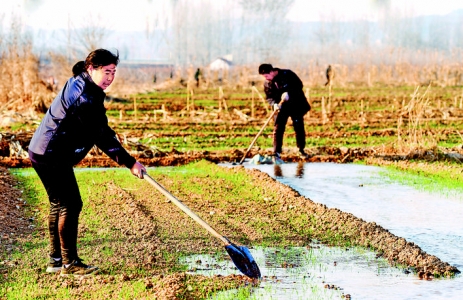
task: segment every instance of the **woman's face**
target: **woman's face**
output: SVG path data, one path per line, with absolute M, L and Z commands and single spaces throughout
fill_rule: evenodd
M 95 69 L 92 65 L 87 70 L 94 83 L 104 90 L 108 88 L 114 80 L 116 71 L 116 66 L 115 64 L 111 64 L 109 65 L 100 67 Z

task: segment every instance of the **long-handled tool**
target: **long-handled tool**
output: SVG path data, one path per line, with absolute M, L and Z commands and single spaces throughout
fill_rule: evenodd
M 240 164 L 242 164 L 251 148 L 252 148 L 257 139 L 261 134 L 265 128 L 271 120 L 276 112 L 278 111 L 276 110 L 274 110 L 264 124 L 258 133 L 253 140 L 243 156 L 239 163 Z
M 244 274 L 249 277 L 258 279 L 262 277 L 258 266 L 248 249 L 243 246 L 238 246 L 232 243 L 225 237 L 221 235 L 197 215 L 178 199 L 175 197 L 145 172 L 143 172 L 144 178 L 160 192 L 170 200 L 178 207 L 213 235 L 219 239 L 225 244 L 225 248 L 237 268 Z

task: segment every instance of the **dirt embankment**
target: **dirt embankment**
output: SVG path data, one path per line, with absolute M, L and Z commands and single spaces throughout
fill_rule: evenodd
M 309 155 L 305 162 L 325 162 L 348 163 L 369 158 L 378 158 L 388 161 L 416 160 L 433 161 L 449 160 L 463 162 L 463 145 L 451 148 L 435 147 L 427 149 L 423 148 L 410 149 L 406 147 L 400 151 L 398 145 L 383 145 L 381 146 L 349 147 L 341 147 L 325 146 L 306 148 L 305 152 Z M 240 163 L 245 153 L 245 149 L 237 149 L 210 151 L 205 150 L 199 151 L 190 150 L 183 152 L 173 148 L 169 151 L 161 151 L 138 142 L 125 141 L 124 146 L 137 160 L 147 166 L 178 166 L 201 160 L 205 160 L 215 163 Z M 32 167 L 26 152 L 32 136 L 32 132 L 23 132 L 21 133 L 3 133 L 0 137 L 0 167 L 12 168 Z M 116 163 L 95 147 L 78 166 L 85 167 L 117 167 Z M 286 149 L 282 154 L 282 159 L 286 162 L 297 162 L 301 161 L 296 149 Z M 250 160 L 255 154 L 272 155 L 272 149 L 252 148 L 245 157 Z M 325 132 L 326 133 L 312 133 L 321 136 L 334 138 L 341 134 L 345 135 L 353 133 Z M 382 130 L 375 133 L 355 133 L 361 135 L 365 134 L 372 135 L 384 135 L 389 136 L 394 133 L 389 130 Z
M 386 149 L 378 147 L 355 147 L 351 148 L 343 147 L 332 147 L 324 146 L 322 147 L 307 148 L 306 153 L 310 156 L 304 160 L 299 157 L 297 151 L 293 149 L 282 154 L 282 159 L 286 162 L 322 162 L 349 163 L 370 158 L 380 159 L 386 161 L 396 161 L 419 160 L 427 161 L 431 162 L 436 161 L 450 161 L 463 162 L 463 148 L 459 147 L 444 149 L 419 149 L 400 154 L 396 149 Z M 215 163 L 234 163 L 239 164 L 245 152 L 238 149 L 217 151 L 191 151 L 181 152 L 173 149 L 169 152 L 164 152 L 160 154 L 147 153 L 142 151 L 131 151 L 131 154 L 139 161 L 146 166 L 178 166 L 201 160 L 206 160 Z M 92 151 L 87 157 L 79 163 L 78 167 L 117 167 L 117 164 L 104 154 L 99 154 Z M 31 167 L 30 159 L 23 157 L 15 156 L 3 157 L 0 156 L 0 166 L 8 168 L 16 168 Z M 272 155 L 272 150 L 252 149 L 245 158 L 250 159 L 256 154 L 267 155 Z
M 135 158 L 146 166 L 178 166 L 201 160 L 206 160 L 215 163 L 239 163 L 244 155 L 244 151 L 238 150 L 210 151 L 195 151 L 179 152 L 174 149 L 170 152 L 164 153 L 162 155 L 154 156 L 147 155 L 143 153 L 131 153 Z M 306 149 L 310 157 L 305 162 L 334 162 L 343 163 L 363 159 L 371 155 L 374 151 L 367 149 L 343 149 L 332 147 L 320 147 L 322 148 Z M 78 164 L 78 167 L 117 167 L 117 164 L 104 154 L 100 155 L 95 155 L 91 154 Z M 32 167 L 29 158 L 13 157 L 3 157 L 0 161 L 0 166 L 11 168 L 15 168 Z M 283 154 L 282 157 L 285 162 L 297 162 L 301 161 L 296 151 L 292 151 Z M 271 155 L 271 151 L 261 151 L 251 150 L 245 158 L 251 159 L 254 155 L 259 154 Z

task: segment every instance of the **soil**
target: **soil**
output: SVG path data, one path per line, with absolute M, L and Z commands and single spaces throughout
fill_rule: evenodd
M 305 160 L 300 158 L 296 150 L 290 150 L 283 153 L 281 158 L 286 162 L 298 162 L 302 161 L 311 162 L 323 162 L 348 163 L 373 158 L 380 162 L 420 160 L 429 162 L 438 161 L 452 161 L 463 162 L 463 146 L 445 149 L 444 148 L 436 149 L 420 149 L 410 150 L 405 153 L 401 153 L 396 149 L 392 147 L 353 147 L 349 148 L 345 147 L 334 147 L 322 146 L 324 147 L 306 148 L 305 152 L 309 155 Z M 169 152 L 165 152 L 156 155 L 148 154 L 143 151 L 130 151 L 131 155 L 144 165 L 152 167 L 157 166 L 178 166 L 201 160 L 206 160 L 215 163 L 232 163 L 239 164 L 245 153 L 245 151 L 235 149 L 231 150 L 215 151 L 193 151 L 181 152 L 173 149 Z M 92 152 L 76 166 L 79 167 L 119 167 L 116 163 L 104 154 L 99 154 Z M 31 167 L 31 163 L 29 159 L 24 157 L 0 157 L 0 166 L 7 168 L 18 168 Z M 247 160 L 257 154 L 266 155 L 272 155 L 272 149 L 252 149 L 246 156 Z
M 24 209 L 27 205 L 22 199 L 22 191 L 14 187 L 16 187 L 18 183 L 11 175 L 7 169 L 0 167 L 0 251 L 3 253 L 9 253 L 14 249 L 14 245 L 19 238 L 24 238 L 32 233 L 33 227 L 32 225 L 33 219 L 25 217 Z M 0 264 L 0 274 L 3 266 Z
M 194 151 L 180 152 L 173 149 L 171 152 L 165 153 L 161 156 L 149 157 L 142 153 L 131 153 L 136 159 L 146 166 L 175 166 L 184 165 L 195 161 L 206 160 L 216 163 L 239 163 L 244 154 L 244 151 L 236 150 L 212 151 Z M 358 148 L 341 149 L 334 147 L 320 147 L 322 148 L 306 149 L 306 152 L 310 155 L 306 162 L 350 162 L 363 159 L 372 154 L 374 150 Z M 85 159 L 78 164 L 78 167 L 117 167 L 118 165 L 108 157 L 104 155 L 88 155 Z M 17 157 L 3 157 L 0 161 L 0 166 L 11 168 L 16 168 L 31 167 L 30 159 Z M 287 162 L 296 162 L 301 161 L 296 151 L 293 151 L 282 154 L 283 160 Z M 271 155 L 271 150 L 262 151 L 252 150 L 247 154 L 246 158 L 250 159 L 257 154 L 264 154 Z
M 83 292 L 88 293 L 96 292 L 103 286 L 109 283 L 116 284 L 115 289 L 109 293 L 108 298 L 117 298 L 118 292 L 124 288 L 124 282 L 131 281 L 140 282 L 144 284 L 146 291 L 138 295 L 145 299 L 198 299 L 203 297 L 204 293 L 211 293 L 215 291 L 257 284 L 257 281 L 242 275 L 216 276 L 212 278 L 200 275 L 191 275 L 181 272 L 164 275 L 176 262 L 166 260 L 162 255 L 162 251 L 173 252 L 180 248 L 188 248 L 193 252 L 212 247 L 217 248 L 217 242 L 207 243 L 190 243 L 184 240 L 178 240 L 160 241 L 152 221 L 162 208 L 149 207 L 152 201 L 146 200 L 147 203 L 140 203 L 128 192 L 112 182 L 107 185 L 107 191 L 103 195 L 99 195 L 89 204 L 90 208 L 99 207 L 105 207 L 105 211 L 95 210 L 97 214 L 112 215 L 107 220 L 106 228 L 111 228 L 114 240 L 122 236 L 128 242 L 120 248 L 117 243 L 110 243 L 110 248 L 115 250 L 112 263 L 113 267 L 121 271 L 120 275 L 111 277 L 107 271 L 102 271 L 97 275 L 77 280 L 70 278 L 61 277 L 57 274 L 48 274 L 35 263 L 12 259 L 8 254 L 14 250 L 25 251 L 19 246 L 26 241 L 31 240 L 34 229 L 32 224 L 35 220 L 26 218 L 30 212 L 21 199 L 22 192 L 17 188 L 18 183 L 6 168 L 0 167 L 0 254 L 0 277 L 2 273 L 6 277 L 13 268 L 31 268 L 36 274 L 35 280 L 39 287 L 68 287 L 72 296 L 79 298 Z M 97 238 L 93 257 L 86 258 L 96 265 L 100 265 L 102 258 L 97 254 L 105 249 L 99 245 Z M 171 210 L 163 210 L 162 218 L 157 221 L 164 222 L 178 217 L 172 217 L 172 213 L 179 214 L 173 207 Z M 79 239 L 90 229 L 83 224 L 79 224 Z M 44 228 L 36 228 L 39 234 L 45 241 L 48 237 Z M 121 270 L 143 269 L 148 271 L 144 275 L 134 272 Z M 113 198 L 116 194 L 116 199 L 101 206 L 105 199 Z M 201 290 L 192 289 L 192 286 L 201 286 Z M 52 297 L 54 292 L 50 291 L 48 296 Z M 164 198 L 159 204 L 165 203 Z M 45 218 L 41 223 L 46 224 Z M 133 222 L 134 218 L 139 221 Z

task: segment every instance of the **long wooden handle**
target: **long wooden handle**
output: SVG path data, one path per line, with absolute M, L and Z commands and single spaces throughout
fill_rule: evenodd
M 245 159 L 245 158 L 252 147 L 256 141 L 257 139 L 260 135 L 271 120 L 276 112 L 278 110 L 274 110 L 271 114 L 270 116 L 264 124 L 258 133 L 253 140 L 239 163 L 240 164 L 242 164 Z
M 157 182 L 145 172 L 143 172 L 144 179 L 145 179 L 152 185 L 160 192 L 164 195 L 189 216 L 197 222 L 208 231 L 213 235 L 219 239 L 226 245 L 230 245 L 232 243 L 228 239 L 221 235 L 197 215 L 178 199 L 169 192 L 161 185 Z

